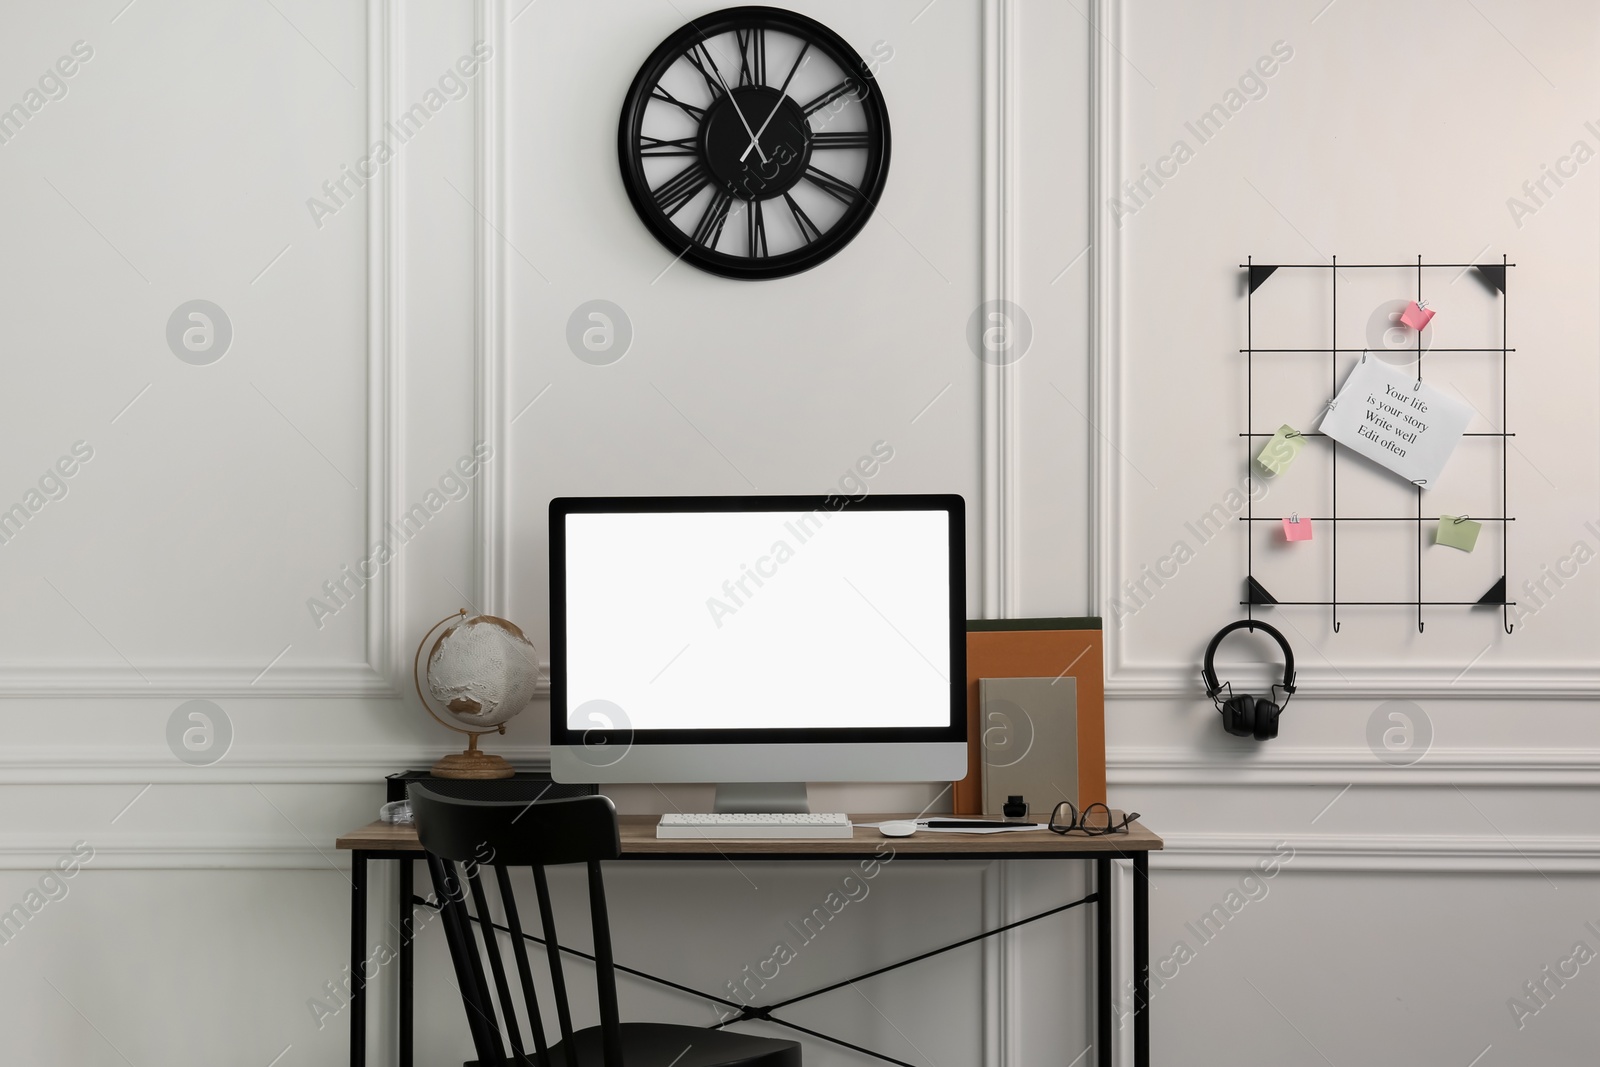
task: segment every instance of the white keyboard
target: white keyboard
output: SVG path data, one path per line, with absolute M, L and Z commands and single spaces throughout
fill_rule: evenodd
M 749 813 L 727 814 L 694 814 L 662 814 L 657 829 L 657 839 L 847 839 L 852 837 L 853 827 L 847 815 L 838 813 L 773 814 Z

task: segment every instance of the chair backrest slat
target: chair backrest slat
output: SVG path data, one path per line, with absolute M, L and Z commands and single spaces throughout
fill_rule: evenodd
M 572 1034 L 570 1006 L 546 873 L 542 866 L 533 866 L 532 871 L 540 913 L 560 1031 L 567 1050 L 568 1067 L 577 1067 L 576 1057 L 572 1044 Z
M 502 1018 L 512 1051 L 516 1056 L 525 1058 L 526 1054 L 521 1038 L 516 1009 L 509 986 L 499 945 L 499 935 L 493 920 L 493 914 L 477 866 L 469 865 L 467 869 L 467 879 L 479 918 L 479 930 L 494 981 Z
M 587 863 L 592 928 L 595 951 L 598 1007 L 602 1025 L 604 1067 L 624 1067 L 620 1039 L 620 1020 L 607 907 L 599 862 L 591 860 Z
M 507 867 L 500 865 L 494 868 L 503 907 L 505 911 L 529 1022 L 540 1067 L 546 1067 L 549 1063 L 548 1045 L 544 1033 L 542 1016 L 534 983 L 525 940 Z
M 427 858 L 446 933 L 446 937 L 464 1003 L 470 1033 L 480 1061 L 504 1057 L 498 1029 L 486 996 L 481 967 L 470 931 L 470 924 L 463 901 L 464 890 L 454 862 L 430 853 Z
M 600 861 L 620 857 L 620 840 L 614 808 L 606 797 L 595 796 L 540 802 L 486 802 L 443 797 L 415 784 L 409 790 L 419 834 L 442 906 L 446 933 L 479 1059 L 488 1062 L 505 1061 L 506 1052 L 493 1001 L 496 993 L 516 1062 L 531 1062 L 519 1032 L 516 1009 L 486 888 L 477 870 L 479 864 L 492 865 L 518 971 L 525 1012 L 540 1067 L 578 1067 L 571 1009 L 546 866 L 583 862 L 587 871 L 604 1067 L 622 1067 L 620 1015 Z M 550 1053 L 527 949 L 509 873 L 510 866 L 531 867 L 564 1057 Z M 475 920 L 481 928 L 482 946 L 470 928 Z M 470 891 L 476 916 L 470 915 L 465 898 Z M 456 869 L 457 862 L 466 865 L 465 880 Z

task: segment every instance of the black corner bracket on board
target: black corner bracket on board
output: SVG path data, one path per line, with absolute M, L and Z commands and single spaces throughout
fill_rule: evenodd
M 1278 600 L 1256 579 L 1252 576 L 1247 576 L 1247 604 L 1252 605 L 1268 605 L 1277 604 Z
M 1249 293 L 1253 294 L 1278 268 L 1271 265 L 1249 265 Z
M 1477 264 L 1472 267 L 1487 283 L 1503 294 L 1505 293 L 1506 281 L 1506 265 L 1494 264 Z

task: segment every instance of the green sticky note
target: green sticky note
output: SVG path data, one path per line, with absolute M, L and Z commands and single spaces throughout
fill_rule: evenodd
M 1257 463 L 1268 472 L 1275 476 L 1283 473 L 1297 456 L 1302 446 L 1303 436 L 1285 423 L 1267 443 L 1257 458 Z
M 1441 515 L 1436 536 L 1436 543 L 1468 552 L 1473 552 L 1482 528 L 1482 524 L 1464 516 Z

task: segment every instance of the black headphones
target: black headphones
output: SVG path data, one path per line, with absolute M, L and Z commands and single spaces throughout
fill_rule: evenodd
M 1295 691 L 1294 655 L 1286 639 L 1275 627 L 1257 620 L 1246 619 L 1233 622 L 1223 627 L 1211 640 L 1205 652 L 1202 675 L 1207 694 L 1222 715 L 1225 729 L 1231 735 L 1249 737 L 1262 741 L 1277 737 L 1279 716 Z M 1215 668 L 1215 654 L 1224 637 L 1238 629 L 1262 630 L 1276 641 L 1283 653 L 1285 663 L 1282 683 L 1273 685 L 1273 699 L 1261 698 L 1247 694 L 1233 695 L 1230 683 L 1219 683 Z M 1281 703 L 1276 700 L 1279 687 L 1287 694 Z

